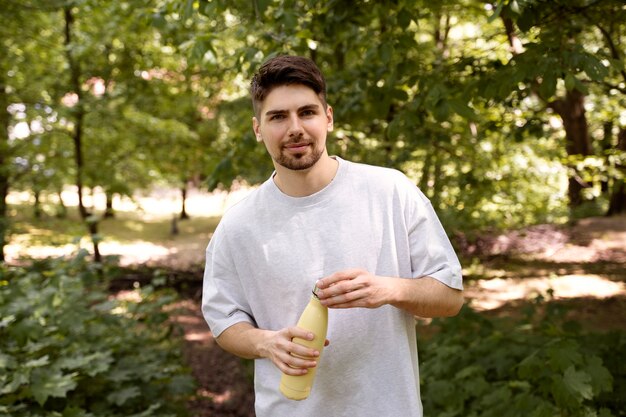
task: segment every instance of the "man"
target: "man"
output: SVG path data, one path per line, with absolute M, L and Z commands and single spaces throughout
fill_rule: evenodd
M 272 159 L 275 171 L 266 182 L 225 214 L 207 248 L 202 311 L 220 347 L 238 356 L 255 359 L 255 405 L 257 417 L 422 416 L 414 316 L 428 317 L 456 315 L 463 303 L 461 268 L 448 239 L 427 198 L 400 171 L 354 163 L 327 155 L 326 134 L 333 129 L 333 111 L 326 101 L 326 82 L 316 65 L 307 58 L 280 55 L 264 63 L 252 80 L 251 89 L 254 110 L 253 131 Z M 292 342 L 294 337 L 312 340 L 314 335 L 294 326 L 317 284 L 320 301 L 329 307 L 328 345 L 318 363 L 319 352 Z M 310 397 L 299 402 L 286 399 L 279 391 L 281 373 L 300 375 L 317 365 L 317 375 Z

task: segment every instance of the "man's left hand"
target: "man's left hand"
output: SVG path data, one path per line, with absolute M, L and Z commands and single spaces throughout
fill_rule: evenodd
M 389 304 L 393 298 L 395 284 L 398 280 L 388 277 L 376 276 L 363 269 L 347 269 L 335 273 L 329 276 L 320 279 L 317 283 L 318 290 L 317 294 L 322 304 L 330 308 L 354 308 L 358 307 L 371 308 L 376 308 L 385 304 Z

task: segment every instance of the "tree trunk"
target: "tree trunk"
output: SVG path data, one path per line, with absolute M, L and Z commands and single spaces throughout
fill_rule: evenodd
M 78 201 L 80 217 L 87 226 L 93 244 L 94 252 L 94 261 L 100 264 L 101 258 L 99 248 L 98 225 L 98 219 L 90 215 L 83 202 L 83 176 L 84 163 L 82 145 L 82 141 L 83 125 L 85 113 L 84 103 L 81 84 L 80 80 L 81 70 L 79 63 L 72 54 L 72 26 L 74 22 L 74 17 L 72 14 L 72 6 L 66 6 L 64 9 L 65 25 L 65 41 L 66 55 L 70 72 L 71 87 L 78 99 L 74 109 L 75 123 L 73 138 L 75 155 L 76 173 L 75 181 L 78 189 Z
M 10 115 L 7 109 L 9 103 L 5 84 L 0 77 L 0 169 L 0 262 L 4 262 L 4 248 L 7 242 L 8 228 L 9 222 L 7 216 L 8 212 L 7 207 L 7 198 L 9 191 L 10 180 L 8 163 L 9 157 L 9 141 L 8 131 L 10 120 Z
M 189 219 L 189 217 L 186 211 L 186 207 L 187 191 L 188 191 L 187 186 L 187 182 L 185 181 L 181 189 L 182 205 L 181 209 L 180 220 L 184 220 Z
M 84 114 L 82 91 L 80 81 L 80 65 L 74 58 L 72 54 L 72 27 L 74 20 L 70 6 L 66 6 L 64 10 L 65 22 L 65 42 L 66 54 L 70 71 L 70 75 L 71 87 L 78 98 L 74 111 L 75 120 L 75 127 L 72 137 L 74 145 L 74 151 L 76 170 L 75 182 L 77 187 L 79 211 L 81 219 L 85 220 L 89 215 L 84 205 L 83 198 L 83 181 L 82 177 L 84 165 L 82 146 L 82 137 Z
M 86 220 L 86 222 L 90 235 L 93 244 L 94 256 L 94 261 L 101 264 L 102 259 L 101 254 L 99 250 L 99 242 L 100 238 L 98 234 L 98 228 L 99 222 L 92 216 Z
M 115 213 L 113 207 L 113 193 L 109 192 L 110 191 L 105 191 L 106 197 L 106 208 L 104 214 L 104 218 L 113 218 L 115 217 Z
M 606 165 L 609 166 L 610 164 L 608 153 L 612 147 L 612 139 L 613 121 L 603 123 L 603 137 L 601 143 L 602 154 L 604 157 Z M 607 195 L 610 191 L 610 187 L 608 178 L 603 178 L 601 181 L 601 195 Z
M 624 175 L 620 178 L 616 178 L 614 181 L 613 188 L 609 203 L 609 207 L 607 211 L 607 216 L 618 215 L 616 214 L 626 213 L 626 165 L 618 165 L 617 168 L 621 170 Z M 621 127 L 618 136 L 617 150 L 626 152 L 626 128 Z
M 433 185 L 431 203 L 433 207 L 436 211 L 439 211 L 439 206 L 441 201 L 441 197 L 443 184 L 440 180 L 442 176 L 442 162 L 441 153 L 440 152 L 433 154 L 434 160 Z
M 418 186 L 426 195 L 429 181 L 431 165 L 432 161 L 432 152 L 428 149 L 424 158 L 424 163 L 421 171 L 421 175 L 418 184 Z
M 568 156 L 587 156 L 592 154 L 591 144 L 585 112 L 584 103 L 584 95 L 577 90 L 567 91 L 566 97 L 555 101 L 549 104 L 562 119 L 566 134 L 566 149 Z M 574 208 L 580 206 L 584 201 L 582 193 L 583 189 L 590 186 L 583 181 L 575 170 L 569 177 L 568 195 L 570 208 Z
M 41 203 L 41 193 L 39 190 L 35 190 L 37 191 L 34 191 L 34 199 L 35 197 L 34 206 L 34 217 L 39 220 L 42 216 Z
M 58 218 L 66 218 L 67 216 L 67 209 L 62 197 L 62 192 L 60 189 L 57 193 L 59 201 L 59 208 L 56 214 L 57 219 Z
M 7 207 L 7 198 L 9 190 L 9 181 L 7 176 L 0 174 L 0 262 L 5 262 L 4 249 L 7 243 L 9 221 L 7 217 L 8 212 Z M 4 171 L 4 167 L 0 169 Z M 0 167 L 2 162 L 0 161 Z

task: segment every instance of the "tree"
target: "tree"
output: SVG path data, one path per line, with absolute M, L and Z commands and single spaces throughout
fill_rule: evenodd
M 599 88 L 598 94 L 607 94 L 609 89 L 622 89 L 612 81 L 619 77 L 626 83 L 626 75 L 622 54 L 616 46 L 620 44 L 624 33 L 623 24 L 626 15 L 622 2 L 616 1 L 589 2 L 585 1 L 555 1 L 551 2 L 531 1 L 523 3 L 513 0 L 499 2 L 494 15 L 502 18 L 513 56 L 501 72 L 497 82 L 508 82 L 514 92 L 521 93 L 520 84 L 543 102 L 547 109 L 551 109 L 559 115 L 563 123 L 570 169 L 569 188 L 568 192 L 570 205 L 574 209 L 584 202 L 583 189 L 592 186 L 582 179 L 582 175 L 576 167 L 580 161 L 595 154 L 585 108 L 585 101 L 592 88 Z M 519 39 L 515 26 L 520 29 L 525 39 Z
M 10 189 L 24 179 L 30 171 L 37 155 L 37 143 L 46 132 L 44 127 L 52 117 L 50 104 L 56 99 L 55 88 L 56 76 L 59 72 L 58 45 L 39 35 L 52 27 L 54 19 L 49 15 L 46 7 L 27 6 L 12 2 L 3 2 L 0 8 L 3 24 L 0 28 L 0 196 L 0 260 L 4 260 L 4 251 L 9 231 L 9 222 L 6 199 Z M 36 151 L 35 155 L 28 153 L 30 149 Z

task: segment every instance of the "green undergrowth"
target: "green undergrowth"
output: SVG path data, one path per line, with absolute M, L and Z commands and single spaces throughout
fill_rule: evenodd
M 589 333 L 583 331 L 578 323 L 565 321 L 566 311 L 562 307 L 540 302 L 529 305 L 523 318 L 514 320 L 505 318 L 486 317 L 465 307 L 457 317 L 433 321 L 438 331 L 420 346 L 422 397 L 425 415 L 433 417 L 529 417 L 580 416 L 591 417 L 626 416 L 626 335 L 622 332 Z
M 172 337 L 173 328 L 163 307 L 172 303 L 177 296 L 169 290 L 158 289 L 150 285 L 137 289 L 131 300 L 116 299 L 107 294 L 104 276 L 114 274 L 115 270 L 89 263 L 82 252 L 75 258 L 38 261 L 26 267 L 0 266 L 0 416 L 23 417 L 46 416 L 73 417 L 105 416 L 109 417 L 172 416 L 185 416 L 184 401 L 193 392 L 194 382 L 183 363 L 179 338 Z

